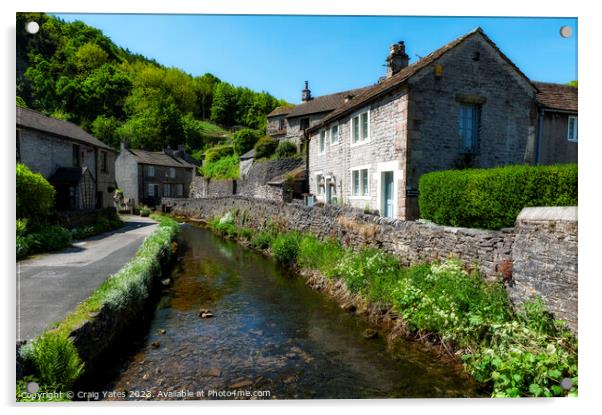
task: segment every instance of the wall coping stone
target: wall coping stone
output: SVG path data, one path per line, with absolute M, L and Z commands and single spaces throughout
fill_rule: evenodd
M 568 206 L 566 207 L 531 207 L 523 208 L 517 218 L 517 222 L 528 221 L 546 221 L 555 220 L 557 221 L 578 222 L 578 206 Z

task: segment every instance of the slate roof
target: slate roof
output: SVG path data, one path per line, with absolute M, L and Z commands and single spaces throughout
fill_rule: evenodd
M 540 92 L 537 95 L 537 101 L 543 106 L 548 109 L 578 113 L 578 88 L 562 84 L 538 82 L 533 82 Z
M 416 62 L 404 68 L 392 76 L 370 87 L 366 88 L 359 94 L 349 101 L 345 103 L 329 114 L 319 123 L 308 129 L 309 134 L 321 128 L 329 122 L 333 120 L 349 113 L 356 109 L 381 96 L 404 83 L 422 69 L 433 63 L 445 54 L 463 42 L 476 34 L 480 34 L 520 76 L 537 90 L 528 78 L 513 64 L 484 32 L 479 26 L 477 28 L 466 34 L 459 37 Z
M 292 106 L 279 106 L 267 115 L 267 118 L 281 115 L 285 115 L 290 113 L 294 107 Z
M 349 96 L 357 96 L 370 87 L 366 87 L 362 88 L 354 89 L 316 97 L 311 100 L 295 106 L 286 117 L 291 118 L 312 114 L 327 112 L 334 110 L 345 103 L 345 99 Z
M 133 154 L 139 163 L 144 164 L 163 166 L 170 167 L 190 168 L 194 168 L 195 166 L 181 158 L 167 154 L 164 152 L 153 152 L 144 150 L 136 149 L 126 149 L 123 151 L 128 151 Z
M 16 106 L 16 125 L 68 138 L 87 144 L 112 151 L 117 151 L 88 133 L 80 127 L 70 122 L 65 121 L 49 117 L 37 111 L 27 108 Z

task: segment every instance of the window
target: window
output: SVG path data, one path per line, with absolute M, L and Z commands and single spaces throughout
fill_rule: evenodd
M 578 142 L 578 118 L 575 116 L 569 116 L 568 119 L 568 128 L 567 135 L 568 141 L 574 142 Z
M 280 131 L 285 130 L 285 119 L 280 119 L 279 122 L 279 129 Z
M 155 170 L 154 166 L 150 165 L 148 165 L 147 167 L 146 165 L 146 170 L 147 176 L 152 177 L 156 176 L 155 175 Z
M 319 145 L 319 154 L 323 154 L 325 152 L 325 148 L 327 137 L 327 132 L 326 130 L 322 130 L 321 132 L 320 130 Z
M 316 177 L 317 195 L 320 196 L 324 194 L 324 187 L 325 185 L 324 180 L 324 176 L 321 174 L 317 174 Z
M 356 170 L 352 170 L 352 196 L 368 196 L 369 192 L 368 179 L 368 169 L 360 169 Z
M 335 144 L 339 143 L 340 139 L 339 134 L 339 126 L 337 123 L 330 128 L 330 136 L 331 144 Z
M 463 142 L 463 153 L 475 153 L 478 151 L 478 147 L 480 124 L 480 105 L 472 104 L 460 104 L 459 125 L 459 133 Z
M 101 172 L 106 173 L 108 172 L 107 151 L 101 151 Z
M 155 195 L 155 188 L 158 187 L 156 184 L 149 183 L 148 186 L 148 196 L 150 197 L 154 197 Z
M 300 120 L 300 128 L 301 130 L 305 130 L 305 129 L 309 128 L 310 121 L 309 118 L 303 118 L 301 119 Z
M 171 184 L 167 183 L 166 182 L 163 186 L 163 196 L 166 197 L 170 197 L 171 195 Z
M 79 167 L 81 166 L 80 153 L 80 146 L 76 144 L 73 144 L 72 149 L 72 161 L 73 167 Z
M 174 167 L 170 167 L 168 173 L 170 178 L 175 178 L 176 176 L 176 169 Z
M 365 111 L 352 117 L 351 124 L 352 132 L 352 144 L 358 143 L 369 140 L 369 111 Z
M 177 184 L 176 187 L 176 196 L 179 197 L 183 197 L 184 195 L 184 185 L 182 184 Z

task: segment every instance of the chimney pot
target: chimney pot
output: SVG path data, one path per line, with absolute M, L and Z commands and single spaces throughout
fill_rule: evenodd
M 302 99 L 301 97 L 302 102 L 307 102 L 313 99 L 311 95 L 311 91 L 309 90 L 308 81 L 305 81 L 305 87 L 302 91 Z
M 409 62 L 409 57 L 405 50 L 405 45 L 403 41 L 401 41 L 390 46 L 389 54 L 386 61 L 387 67 L 387 78 L 389 78 L 397 73 L 404 68 L 408 66 Z

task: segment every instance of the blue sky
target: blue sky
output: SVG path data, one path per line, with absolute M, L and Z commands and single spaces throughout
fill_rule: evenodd
M 315 96 L 373 84 L 385 71 L 384 64 L 389 45 L 403 39 L 412 62 L 480 25 L 506 55 L 529 77 L 535 80 L 564 83 L 577 78 L 577 18 L 499 18 L 417 17 L 271 16 L 70 14 L 54 14 L 67 21 L 80 20 L 101 30 L 120 46 L 154 59 L 166 66 L 178 67 L 195 76 L 209 72 L 231 83 L 269 92 L 292 103 L 298 103 L 304 80 L 310 81 L 310 88 Z M 572 38 L 562 38 L 559 34 L 560 27 L 566 25 L 573 27 Z

